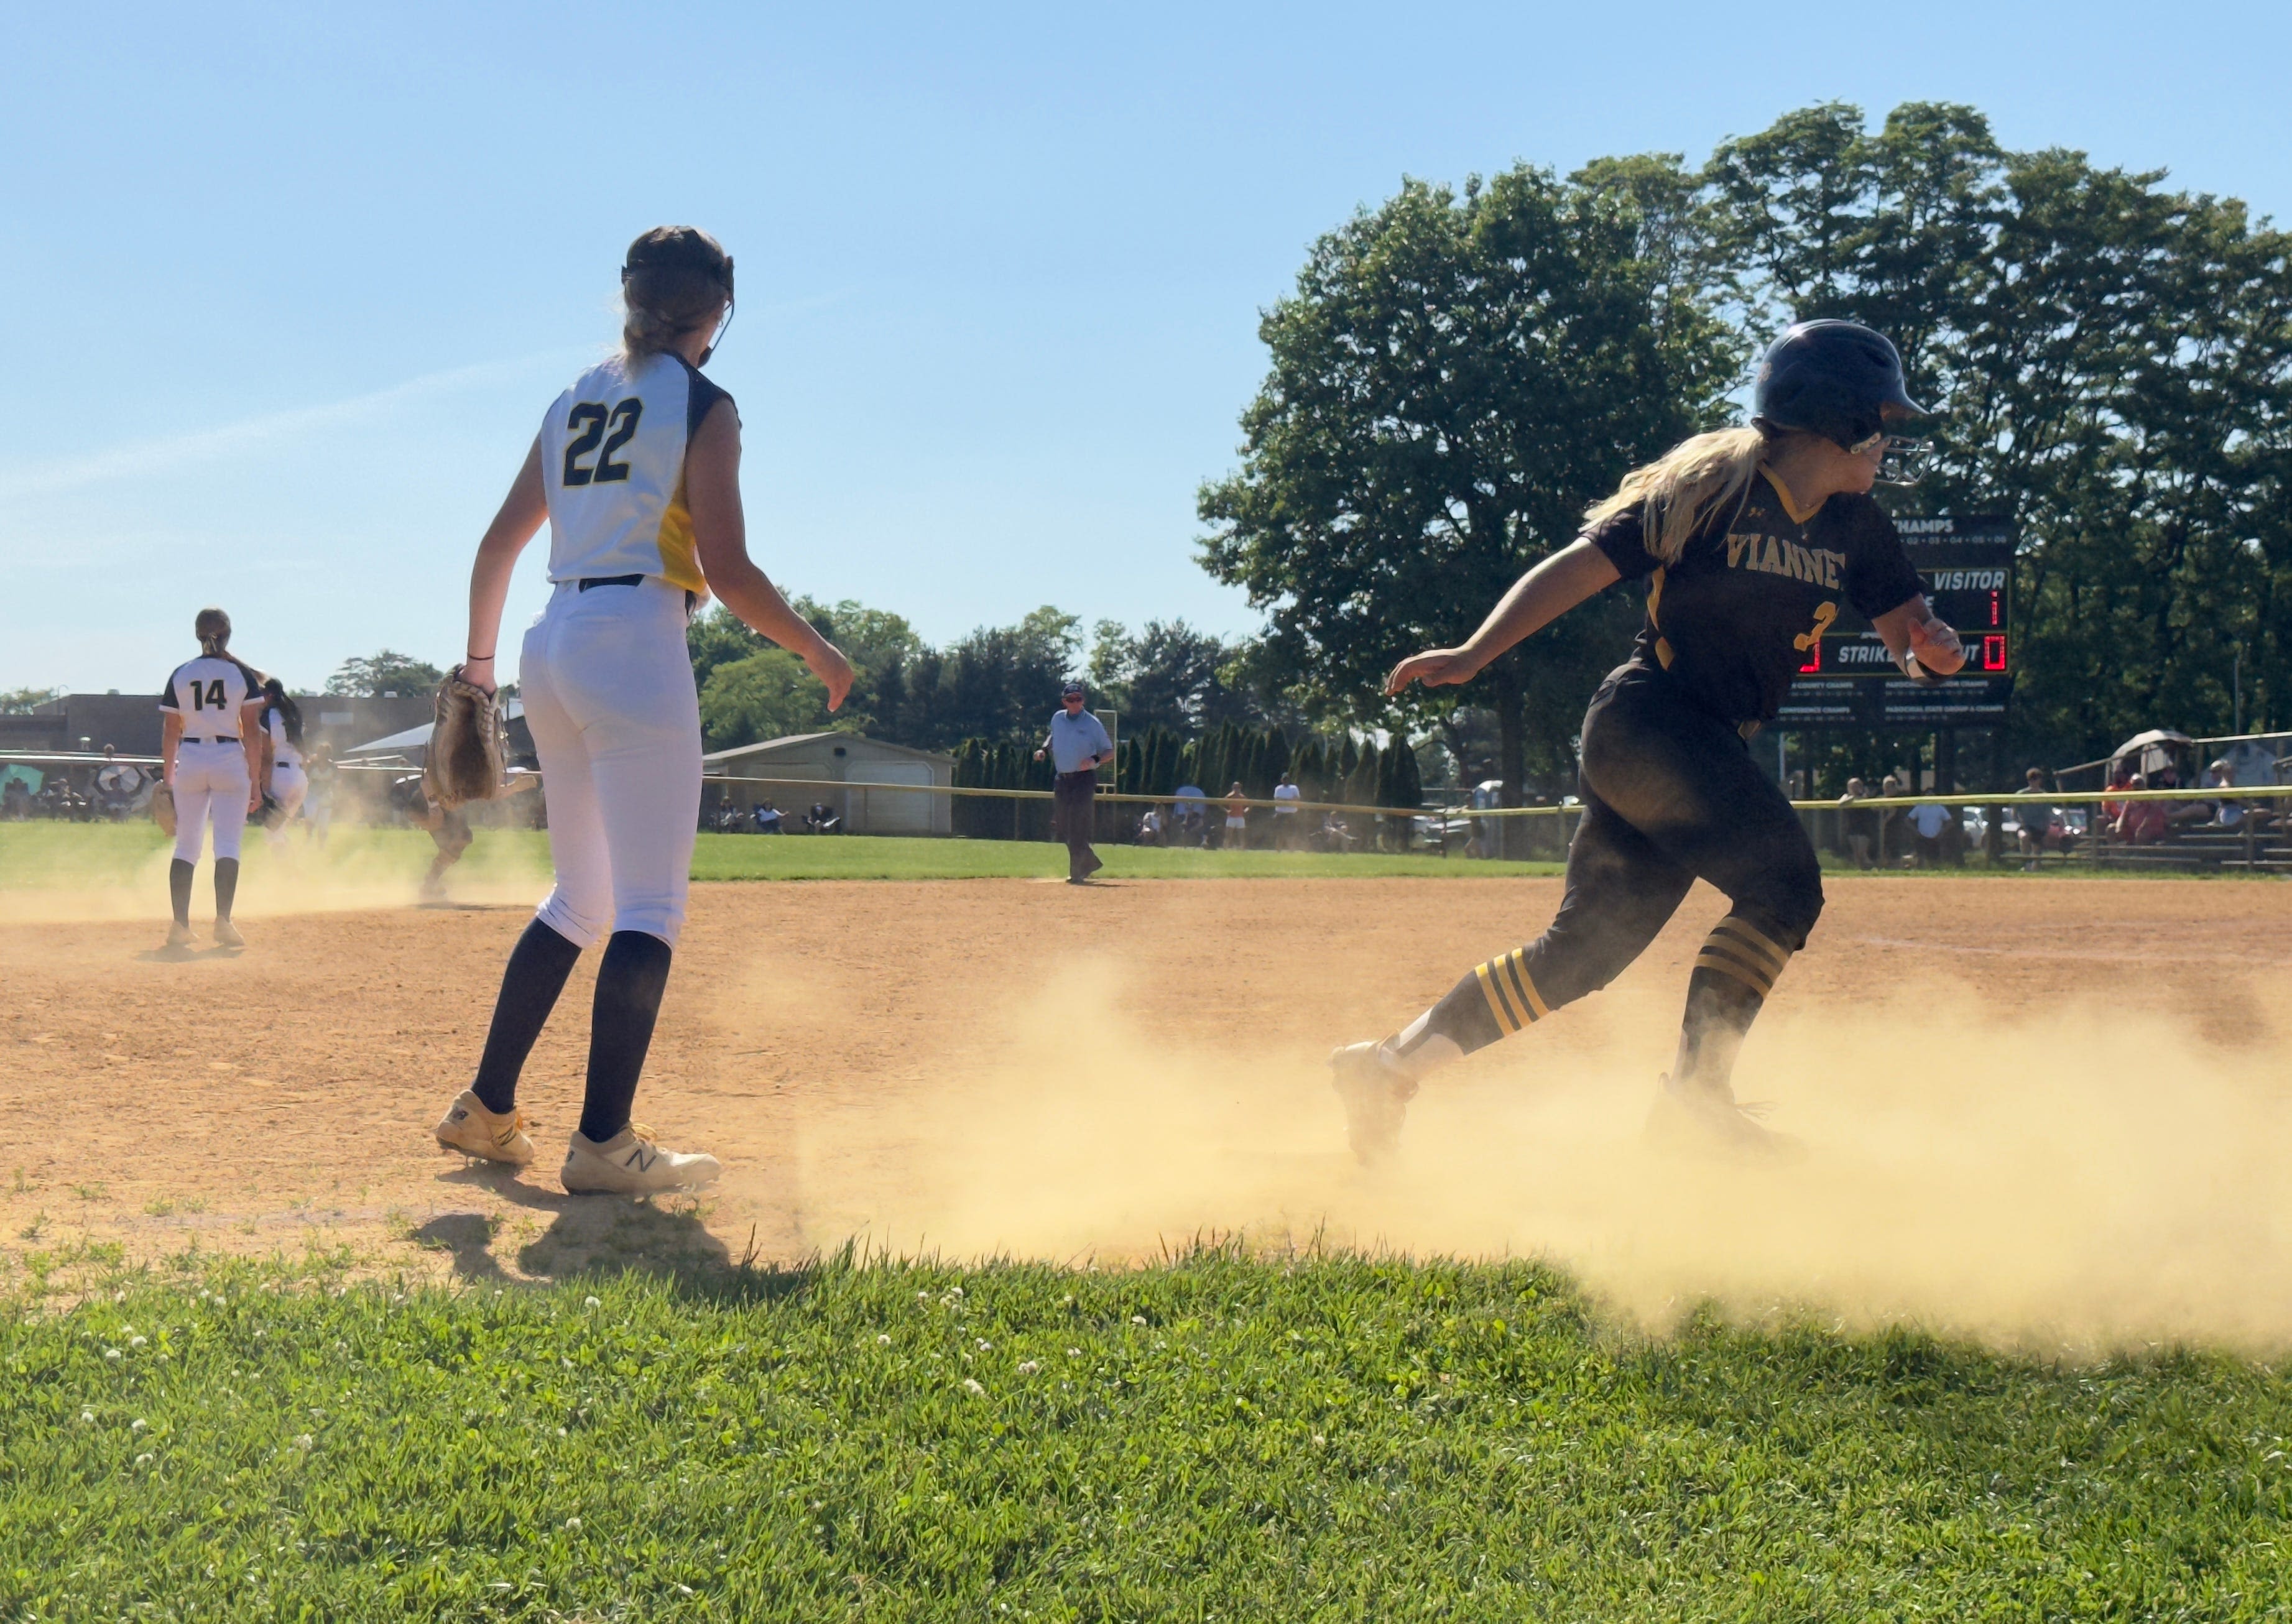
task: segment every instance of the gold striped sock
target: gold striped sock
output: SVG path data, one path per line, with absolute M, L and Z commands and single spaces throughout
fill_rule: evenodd
M 1476 966 L 1474 973 L 1501 1032 L 1508 1037 L 1551 1013 L 1527 971 L 1522 949 L 1517 949 Z
M 1764 998 L 1771 992 L 1773 985 L 1792 956 L 1789 951 L 1738 917 L 1730 915 L 1713 927 L 1698 954 L 1694 967 L 1722 973 Z

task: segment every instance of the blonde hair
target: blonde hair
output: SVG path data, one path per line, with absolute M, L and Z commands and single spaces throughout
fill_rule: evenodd
M 1738 427 L 1701 433 L 1681 442 L 1655 461 L 1630 471 L 1616 492 L 1586 510 L 1586 525 L 1597 525 L 1642 503 L 1644 547 L 1665 565 L 1675 564 L 1689 540 L 1723 507 L 1740 499 L 1771 443 L 1768 435 L 1756 427 Z
M 232 629 L 229 615 L 220 608 L 211 607 L 200 610 L 195 618 L 195 634 L 205 654 L 210 657 L 220 657 L 227 646 Z

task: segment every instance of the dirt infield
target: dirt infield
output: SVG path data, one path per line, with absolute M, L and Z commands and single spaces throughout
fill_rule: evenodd
M 1319 1062 L 1331 1042 L 1381 1032 L 1442 991 L 1459 971 L 1541 927 L 1560 890 L 1551 880 L 1123 883 L 1086 891 L 1021 881 L 700 886 L 638 1111 L 670 1143 L 718 1152 L 729 1176 L 706 1201 L 650 1207 L 560 1194 L 550 1174 L 577 1111 L 592 954 L 529 1070 L 525 1102 L 544 1159 L 525 1179 L 504 1180 L 436 1151 L 426 1129 L 469 1072 L 521 908 L 409 909 L 252 920 L 245 954 L 166 960 L 149 924 L 44 924 L 0 931 L 7 987 L 0 1065 L 19 1129 L 0 1165 L 0 1256 L 117 1242 L 131 1255 L 357 1243 L 485 1276 L 806 1251 L 857 1235 L 896 1248 L 1122 1256 L 1205 1233 L 1318 1233 L 1431 1250 L 1553 1252 L 1657 1315 L 1685 1292 L 1837 1297 L 1857 1311 L 2110 1336 L 2177 1330 L 2272 1343 L 2292 1336 L 2292 1202 L 2276 1169 L 2292 1119 L 2292 888 L 2274 884 L 1845 880 L 1745 1054 L 1740 1083 L 1814 1143 L 1808 1166 L 1784 1175 L 1652 1164 L 1634 1130 L 1669 1048 L 1687 962 L 1722 902 L 1700 890 L 1653 950 L 1615 986 L 1429 1085 L 1411 1119 L 1408 1166 L 1375 1180 L 1351 1167 Z

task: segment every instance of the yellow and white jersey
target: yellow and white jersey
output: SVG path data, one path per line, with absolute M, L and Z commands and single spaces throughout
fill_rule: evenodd
M 273 706 L 263 713 L 263 725 L 272 742 L 274 764 L 280 766 L 300 767 L 303 762 L 301 752 L 292 741 L 286 729 L 284 715 Z
M 632 363 L 617 355 L 584 373 L 551 408 L 541 432 L 541 466 L 552 529 L 548 578 L 554 582 L 630 575 L 654 576 L 693 593 L 706 592 L 683 495 L 686 450 L 710 408 L 730 396 L 675 354 L 656 353 Z
M 241 734 L 243 707 L 261 697 L 261 680 L 246 667 L 230 657 L 202 656 L 178 667 L 171 675 L 158 702 L 161 711 L 181 715 L 185 737 L 204 741 L 238 739 Z

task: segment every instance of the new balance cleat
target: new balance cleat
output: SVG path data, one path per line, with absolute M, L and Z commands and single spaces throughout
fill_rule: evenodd
M 459 1095 L 434 1130 L 437 1140 L 446 1149 L 509 1166 L 522 1167 L 532 1161 L 536 1149 L 525 1131 L 521 1111 L 496 1114 L 484 1106 L 472 1091 L 465 1090 Z
M 1362 1164 L 1383 1164 L 1396 1157 L 1407 1105 L 1418 1091 L 1418 1083 L 1400 1072 L 1390 1062 L 1381 1042 L 1365 1042 L 1338 1047 L 1329 1055 L 1333 1087 L 1346 1110 L 1349 1145 Z
M 1757 1119 L 1764 1107 L 1737 1103 L 1730 1089 L 1678 1085 L 1669 1074 L 1664 1074 L 1645 1129 L 1649 1142 L 1668 1149 L 1703 1153 L 1715 1153 L 1752 1160 L 1788 1161 L 1803 1159 L 1807 1152 L 1803 1140 L 1771 1128 Z
M 601 1145 L 577 1130 L 569 1135 L 567 1157 L 561 1172 L 561 1182 L 568 1192 L 641 1194 L 698 1189 L 714 1182 L 722 1173 L 721 1162 L 709 1154 L 677 1152 L 661 1148 L 649 1129 L 634 1123 Z

